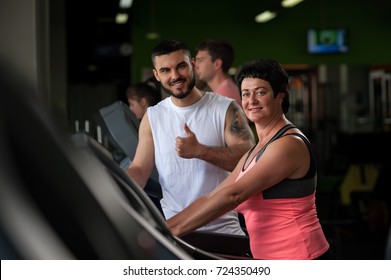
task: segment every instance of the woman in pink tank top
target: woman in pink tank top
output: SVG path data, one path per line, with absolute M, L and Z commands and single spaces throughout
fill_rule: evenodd
M 240 89 L 243 109 L 248 119 L 255 124 L 259 141 L 249 152 L 245 154 L 229 177 L 224 181 L 212 192 L 205 196 L 198 199 L 181 212 L 167 221 L 168 226 L 175 235 L 182 236 L 211 221 L 230 210 L 235 209 L 244 215 L 249 236 L 251 250 L 254 258 L 261 259 L 313 259 L 320 258 L 329 250 L 329 246 L 317 216 L 315 198 L 317 179 L 316 159 L 310 143 L 301 131 L 294 126 L 285 116 L 289 108 L 289 76 L 279 63 L 270 59 L 260 59 L 249 63 L 243 66 L 237 76 L 237 82 Z

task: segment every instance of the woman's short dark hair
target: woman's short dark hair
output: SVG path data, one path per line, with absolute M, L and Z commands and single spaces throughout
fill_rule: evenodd
M 248 62 L 241 67 L 236 77 L 236 83 L 241 91 L 241 85 L 244 78 L 256 78 L 264 80 L 270 83 L 275 97 L 281 92 L 284 93 L 282 108 L 285 115 L 288 112 L 290 104 L 290 98 L 288 89 L 289 85 L 289 76 L 281 64 L 276 61 L 272 59 L 259 59 L 252 61 Z

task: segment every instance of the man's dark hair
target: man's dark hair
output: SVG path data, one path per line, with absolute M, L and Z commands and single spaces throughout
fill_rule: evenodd
M 151 58 L 154 65 L 155 63 L 155 57 L 158 56 L 169 54 L 175 51 L 182 50 L 184 50 L 188 57 L 191 59 L 191 54 L 186 44 L 181 41 L 174 39 L 167 39 L 162 41 L 152 49 Z
M 282 108 L 285 115 L 288 112 L 290 104 L 290 98 L 288 90 L 289 84 L 289 76 L 281 64 L 276 61 L 272 59 L 259 59 L 247 63 L 242 66 L 238 73 L 236 77 L 236 81 L 239 88 L 241 91 L 241 85 L 244 78 L 256 78 L 264 80 L 270 83 L 274 93 L 275 98 L 279 92 L 285 93 L 282 104 Z
M 234 60 L 234 50 L 231 44 L 226 41 L 222 39 L 208 39 L 199 43 L 197 47 L 196 46 L 196 51 L 208 51 L 209 55 L 210 55 L 213 62 L 217 59 L 221 59 L 222 61 L 222 69 L 224 73 L 227 73 L 232 64 Z

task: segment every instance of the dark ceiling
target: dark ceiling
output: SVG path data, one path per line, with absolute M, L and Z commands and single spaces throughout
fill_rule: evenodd
M 90 0 L 80 1 L 70 0 L 72 1 L 65 1 L 67 54 L 68 62 L 68 75 L 70 82 L 91 81 L 101 81 L 108 80 L 111 82 L 115 80 L 129 79 L 130 63 L 128 54 L 124 53 L 124 44 L 130 44 L 131 38 L 131 32 L 130 23 L 119 25 L 115 23 L 115 16 L 119 10 L 118 1 L 94 1 Z
M 139 19 L 141 13 L 148 17 L 154 12 L 158 12 L 160 16 L 155 18 L 154 25 L 159 26 L 159 21 L 176 21 L 179 25 L 182 20 L 193 20 L 196 25 L 198 21 L 209 21 L 217 23 L 232 17 L 232 20 L 243 20 L 243 18 L 253 21 L 255 15 L 263 10 L 277 8 L 279 7 L 280 0 L 243 0 L 239 4 L 224 0 L 201 0 L 193 1 L 173 0 L 164 2 L 157 0 L 134 0 L 132 8 L 124 11 L 130 14 L 130 19 L 127 24 L 119 25 L 115 23 L 114 19 L 119 9 L 118 1 L 103 0 L 99 1 L 87 0 L 80 1 L 69 0 L 65 1 L 66 9 L 67 49 L 69 76 L 70 81 L 112 79 L 128 79 L 130 68 L 130 57 L 124 56 L 121 52 L 121 46 L 125 43 L 131 44 L 132 37 L 131 31 L 132 13 L 137 13 Z M 391 1 L 373 0 L 371 4 L 379 9 L 379 16 L 389 17 L 389 11 L 391 11 Z M 320 9 L 325 9 L 330 12 L 326 7 L 334 7 L 340 2 L 351 2 L 353 6 L 355 0 L 310 0 L 319 2 Z M 296 8 L 301 9 L 299 4 Z

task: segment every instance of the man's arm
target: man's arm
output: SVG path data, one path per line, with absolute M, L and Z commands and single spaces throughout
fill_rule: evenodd
M 127 170 L 128 175 L 134 179 L 142 188 L 144 188 L 148 179 L 151 175 L 154 167 L 154 162 L 155 158 L 154 151 L 154 146 L 151 129 L 149 121 L 148 114 L 145 114 L 141 122 L 139 129 L 139 137 L 138 144 L 134 158 L 131 164 Z
M 239 105 L 235 102 L 231 102 L 231 103 L 227 110 L 225 120 L 224 137 L 225 135 L 226 146 L 222 147 L 213 147 L 204 145 L 198 142 L 195 134 L 185 125 L 185 130 L 187 134 L 186 138 L 177 137 L 176 141 L 176 149 L 178 156 L 186 158 L 199 158 L 228 171 L 232 171 L 235 167 L 242 156 L 246 152 L 255 145 L 255 141 L 253 133 L 243 112 Z M 187 148 L 191 145 L 192 149 Z

